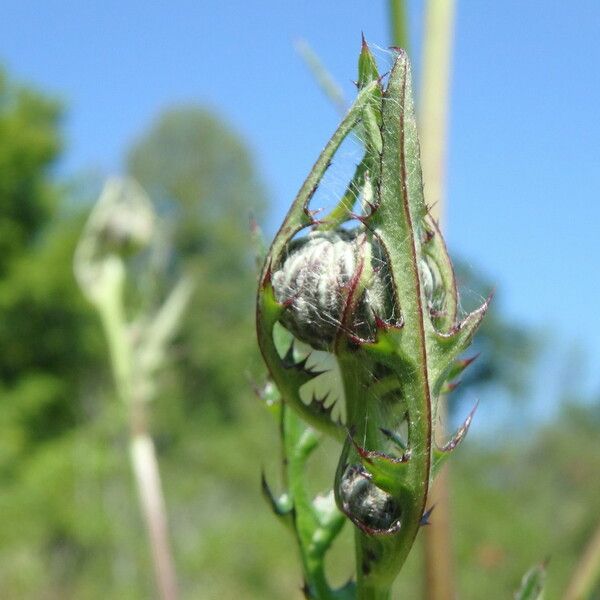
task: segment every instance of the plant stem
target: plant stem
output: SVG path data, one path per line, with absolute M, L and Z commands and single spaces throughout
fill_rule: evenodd
M 421 153 L 421 161 L 428 205 L 432 207 L 430 212 L 438 222 L 443 219 L 445 194 L 445 170 L 449 105 L 449 91 L 454 12 L 454 0 L 428 0 L 426 11 L 421 86 L 419 122 Z
M 449 505 L 449 495 L 450 481 L 447 463 L 433 482 L 429 496 L 429 506 L 435 506 L 430 525 L 425 528 L 424 535 L 425 569 L 425 597 L 430 600 L 449 600 L 455 598 L 455 589 L 454 568 L 451 537 L 451 513 Z
M 428 0 L 426 7 L 420 117 L 421 158 L 424 183 L 431 214 L 440 223 L 445 213 L 445 166 L 447 143 L 450 71 L 454 12 L 454 0 Z M 451 536 L 449 500 L 449 474 L 447 464 L 433 484 L 428 503 L 436 506 L 432 523 L 425 530 L 425 595 L 428 600 L 450 600 L 456 596 Z M 447 417 L 446 402 L 441 397 L 438 405 L 439 433 L 443 434 Z
M 298 39 L 295 44 L 296 50 L 308 67 L 315 79 L 317 84 L 336 108 L 342 116 L 347 112 L 348 106 L 341 88 L 323 64 L 320 58 L 305 39 Z
M 166 513 L 157 459 L 153 442 L 147 432 L 140 431 L 132 433 L 130 444 L 130 455 L 132 467 L 135 476 L 141 508 L 143 513 L 149 537 L 157 582 L 162 600 L 174 600 L 178 597 L 175 571 L 169 543 Z
M 590 598 L 595 586 L 600 582 L 600 527 L 599 525 L 588 544 L 582 557 L 575 570 L 567 590 L 564 596 L 565 600 L 583 600 Z
M 324 527 L 320 524 L 306 488 L 305 478 L 306 462 L 311 453 L 317 448 L 318 438 L 313 429 L 306 426 L 296 413 L 282 402 L 281 411 L 281 434 L 285 459 L 283 463 L 283 477 L 293 501 L 294 525 L 293 529 L 296 537 L 301 557 L 307 597 L 322 600 L 345 600 L 349 598 L 349 593 L 342 590 L 335 591 L 330 588 L 326 578 L 324 560 L 326 551 L 344 523 L 343 515 L 339 515 L 337 526 Z
M 364 564 L 364 558 L 365 550 L 368 546 L 370 541 L 366 537 L 360 530 L 355 530 L 356 561 L 357 590 L 356 600 L 389 600 L 391 597 L 391 584 L 387 583 L 381 583 L 371 577 L 366 576 L 363 572 L 361 565 Z
M 140 396 L 140 391 L 134 391 L 133 372 L 134 354 L 124 313 L 122 288 L 124 274 L 119 263 L 115 263 L 114 277 L 106 287 L 102 298 L 97 304 L 108 343 L 112 369 L 118 394 L 129 410 L 130 426 L 130 459 L 137 486 L 140 505 L 148 533 L 156 579 L 162 600 L 174 600 L 178 597 L 175 571 L 168 539 L 166 512 L 157 459 L 153 442 L 148 432 L 147 413 L 147 399 Z
M 408 32 L 405 2 L 404 0 L 389 0 L 389 16 L 392 45 L 409 51 L 408 45 L 409 41 L 408 36 Z

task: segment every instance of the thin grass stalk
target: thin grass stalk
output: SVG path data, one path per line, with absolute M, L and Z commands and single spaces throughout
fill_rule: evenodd
M 406 6 L 405 0 L 389 0 L 389 17 L 390 33 L 393 46 L 405 49 L 408 53 L 409 49 L 409 43 Z
M 426 7 L 420 103 L 420 130 L 421 156 L 424 184 L 431 213 L 441 226 L 445 213 L 445 168 L 447 151 L 450 72 L 455 5 L 454 0 L 428 0 Z M 425 554 L 425 597 L 429 600 L 451 600 L 456 597 L 455 568 L 453 558 L 451 534 L 451 517 L 449 504 L 450 484 L 448 464 L 432 484 L 428 504 L 436 506 L 431 523 L 425 530 L 424 544 Z M 438 435 L 443 433 L 446 428 L 447 414 L 446 402 L 441 400 L 438 410 Z
M 295 48 L 298 53 L 309 69 L 319 87 L 336 108 L 343 117 L 348 109 L 348 104 L 344 96 L 342 89 L 327 69 L 320 58 L 310 45 L 307 40 L 301 38 L 295 41 Z
M 580 561 L 576 567 L 564 597 L 567 600 L 585 600 L 592 597 L 591 595 L 596 587 L 600 584 L 600 527 L 599 525 L 588 544 Z
M 445 173 L 448 131 L 449 100 L 455 5 L 454 0 L 428 0 L 426 6 L 420 100 L 419 123 L 421 158 L 427 201 L 431 208 L 431 213 L 439 222 L 443 222 L 445 210 Z

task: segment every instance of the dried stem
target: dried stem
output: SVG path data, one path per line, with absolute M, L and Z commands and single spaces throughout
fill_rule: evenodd
M 599 525 L 588 544 L 582 557 L 575 570 L 567 590 L 564 596 L 565 600 L 582 600 L 589 598 L 595 587 L 600 581 L 600 527 Z
M 428 0 L 426 8 L 420 116 L 420 132 L 421 152 L 424 186 L 427 191 L 427 201 L 433 216 L 440 223 L 445 213 L 445 168 L 447 141 L 450 71 L 454 10 L 454 0 Z M 432 486 L 430 493 L 430 505 L 436 504 L 435 515 L 425 534 L 425 561 L 426 597 L 430 600 L 450 600 L 456 596 L 451 534 L 451 520 L 449 504 L 449 476 L 447 464 Z M 439 426 L 437 432 L 443 432 L 447 418 L 446 402 L 440 401 L 438 409 Z
M 162 489 L 159 470 L 154 444 L 148 433 L 138 432 L 133 434 L 130 443 L 130 455 L 132 467 L 135 476 L 141 508 L 143 513 L 149 538 L 157 583 L 162 600 L 174 600 L 178 597 L 176 577 L 168 536 L 168 530 L 165 506 Z

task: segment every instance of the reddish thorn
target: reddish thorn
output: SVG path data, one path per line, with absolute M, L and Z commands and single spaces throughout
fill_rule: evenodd
M 255 217 L 251 214 L 249 217 L 249 225 L 251 233 L 256 234 L 259 230 L 259 228 L 258 223 Z
M 389 324 L 377 315 L 375 315 L 375 322 L 376 328 L 380 330 L 387 331 L 389 328 Z
M 311 209 L 307 208 L 309 207 L 304 207 L 304 210 L 305 214 L 311 218 L 313 217 L 324 210 L 323 208 Z
M 450 393 L 454 391 L 460 384 L 461 382 L 460 381 L 456 382 L 446 383 L 444 391 L 444 393 Z
M 361 31 L 361 50 L 367 49 L 368 51 L 368 45 L 365 38 L 364 32 Z
M 475 412 L 478 406 L 479 402 L 478 400 L 471 410 L 469 414 L 461 426 L 450 440 L 441 448 L 438 449 L 443 452 L 450 452 L 455 449 L 462 440 L 463 440 L 467 433 L 473 418 Z
M 425 235 L 422 243 L 425 244 L 429 243 L 434 237 L 435 236 L 435 232 L 427 229 L 425 232 Z
M 352 212 L 347 213 L 349 214 L 350 218 L 356 219 L 357 220 L 364 224 L 365 224 L 368 219 L 371 215 L 359 215 L 359 214 Z
M 359 347 L 364 344 L 369 342 L 368 340 L 361 338 L 361 337 L 351 333 L 349 334 L 348 335 L 348 340 L 353 344 L 358 347 Z
M 267 285 L 271 283 L 272 272 L 271 271 L 272 259 L 269 258 L 268 264 L 265 267 L 265 269 L 263 277 L 261 282 L 261 286 L 263 289 L 267 287 Z
M 389 455 L 383 452 L 368 450 L 358 445 L 356 441 L 351 437 L 350 439 L 360 457 L 366 462 L 373 465 L 374 459 L 378 458 L 389 461 L 391 463 L 395 464 L 406 463 L 410 458 L 411 454 L 408 450 L 399 457 Z
M 365 200 L 365 204 L 367 204 L 370 210 L 369 216 L 372 216 L 379 208 L 379 204 L 374 204 L 371 202 L 367 200 Z
M 464 359 L 459 360 L 458 362 L 462 369 L 465 369 L 479 357 L 480 353 L 478 353 L 472 357 Z
M 437 226 L 437 221 L 436 221 L 431 213 L 431 210 L 439 203 L 437 202 L 433 202 L 435 203 L 425 205 L 425 209 L 427 214 L 433 221 Z

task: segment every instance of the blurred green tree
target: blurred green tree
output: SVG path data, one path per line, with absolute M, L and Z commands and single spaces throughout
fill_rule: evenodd
M 0 408 L 18 431 L 8 452 L 0 453 L 0 466 L 14 466 L 18 455 L 28 453 L 28 443 L 34 444 L 73 428 L 78 422 L 78 409 L 72 398 L 77 397 L 83 371 L 93 368 L 92 357 L 97 350 L 96 341 L 89 327 L 89 313 L 74 284 L 69 262 L 76 237 L 77 215 L 72 215 L 68 223 L 59 213 L 60 188 L 52 181 L 51 172 L 62 145 L 59 127 L 62 112 L 58 103 L 28 88 L 11 85 L 0 72 L 0 271 L 2 276 L 0 282 L 0 389 L 4 398 Z
M 0 569 L 0 596 L 9 597 L 30 596 L 42 583 L 49 590 L 60 583 L 66 569 L 82 556 L 86 544 L 82 540 L 86 515 L 73 509 L 76 481 L 75 443 L 95 407 L 81 401 L 89 373 L 95 372 L 94 380 L 98 385 L 102 378 L 98 360 L 102 348 L 95 323 L 76 286 L 71 272 L 71 259 L 81 222 L 78 213 L 64 214 L 62 210 L 62 189 L 54 180 L 52 171 L 62 148 L 60 129 L 62 110 L 57 102 L 34 90 L 12 83 L 4 73 L 0 73 L 0 468 L 0 545 L 5 551 Z M 52 569 L 52 564 L 61 564 L 61 569 Z
M 56 199 L 55 191 L 48 181 L 47 173 L 60 151 L 61 141 L 57 128 L 61 115 L 61 109 L 58 103 L 28 88 L 11 85 L 6 75 L 0 69 L 0 270 L 5 273 L 11 260 L 31 245 L 43 224 L 50 215 Z

